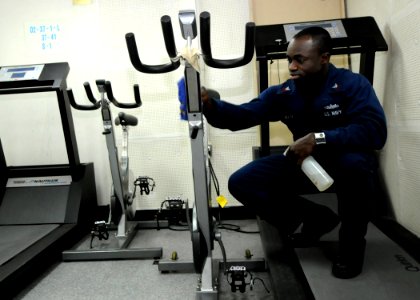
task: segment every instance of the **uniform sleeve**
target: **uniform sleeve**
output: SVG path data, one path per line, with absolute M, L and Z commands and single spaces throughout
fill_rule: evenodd
M 270 88 L 259 95 L 260 96 L 246 103 L 238 105 L 230 103 L 225 101 L 211 98 L 213 109 L 209 110 L 204 107 L 203 112 L 209 124 L 217 128 L 235 131 L 249 128 L 271 120 L 276 117 L 271 113 L 275 110 L 272 109 L 273 105 L 276 101 L 276 88 Z
M 348 98 L 347 106 L 344 112 L 346 120 L 348 125 L 334 129 L 325 131 L 327 144 L 348 147 L 353 147 L 359 149 L 371 149 L 378 150 L 382 148 L 386 142 L 387 134 L 386 118 L 382 107 L 369 81 L 364 77 L 360 75 L 355 79 L 349 80 L 344 92 Z

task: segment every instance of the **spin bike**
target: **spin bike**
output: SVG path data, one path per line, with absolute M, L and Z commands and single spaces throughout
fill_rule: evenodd
M 110 217 L 108 222 L 102 221 L 97 221 L 92 228 L 90 250 L 70 250 L 63 252 L 63 261 L 118 259 L 127 259 L 158 258 L 162 256 L 162 248 L 127 248 L 141 225 L 140 223 L 128 223 L 134 216 L 132 206 L 137 186 L 139 186 L 141 194 L 145 193 L 149 194 L 150 190 L 154 188 L 154 181 L 148 177 L 139 177 L 134 182 L 134 191 L 130 192 L 129 171 L 128 142 L 128 131 L 130 126 L 136 126 L 139 120 L 134 116 L 120 111 L 115 120 L 115 125 L 122 127 L 122 146 L 120 159 L 118 156 L 118 150 L 116 145 L 112 115 L 110 107 L 111 103 L 118 108 L 127 109 L 137 108 L 141 106 L 141 100 L 138 84 L 134 85 L 134 89 L 135 103 L 122 103 L 117 101 L 113 94 L 110 81 L 101 80 L 97 80 L 96 84 L 101 97 L 99 101 L 95 98 L 89 83 L 85 81 L 84 86 L 87 97 L 92 104 L 88 105 L 83 105 L 76 103 L 73 93 L 71 89 L 67 90 L 69 101 L 73 108 L 83 111 L 101 109 L 101 113 L 103 122 L 104 134 L 108 151 L 112 180 L 110 207 Z M 92 245 L 92 241 L 96 236 L 100 240 L 106 240 L 110 237 L 109 230 L 114 230 L 115 225 L 117 227 L 115 236 L 113 240 L 105 243 L 102 243 L 98 249 L 93 249 Z M 152 227 L 143 224 L 143 227 Z
M 208 151 L 204 138 L 204 127 L 201 95 L 200 74 L 193 66 L 191 59 L 178 54 L 175 44 L 172 26 L 170 17 L 166 15 L 161 18 L 161 24 L 167 52 L 170 58 L 170 63 L 158 65 L 147 65 L 142 63 L 139 57 L 135 38 L 133 33 L 126 33 L 126 41 L 131 62 L 135 69 L 144 73 L 166 73 L 177 69 L 182 62 L 185 66 L 184 74 L 186 87 L 187 101 L 187 112 L 192 154 L 194 190 L 195 198 L 192 217 L 192 230 L 191 235 L 193 250 L 193 262 L 159 261 L 159 271 L 188 271 L 192 269 L 200 275 L 198 281 L 196 299 L 218 299 L 217 283 L 219 263 L 214 264 L 212 253 L 215 239 L 219 242 L 223 255 L 223 266 L 225 274 L 228 270 L 236 270 L 244 268 L 265 270 L 265 261 L 256 259 L 241 261 L 227 262 L 220 234 L 217 229 L 211 216 L 210 178 L 207 155 Z M 243 57 L 226 60 L 213 59 L 210 44 L 210 14 L 203 11 L 200 15 L 200 31 L 202 58 L 208 66 L 220 69 L 241 67 L 247 64 L 253 59 L 254 49 L 255 26 L 252 22 L 246 25 L 245 49 Z M 187 51 L 192 54 L 191 48 L 192 40 L 198 35 L 194 10 L 179 11 L 179 19 L 182 35 L 187 42 Z

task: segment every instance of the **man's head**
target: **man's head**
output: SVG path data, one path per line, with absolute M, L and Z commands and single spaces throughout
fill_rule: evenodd
M 320 27 L 307 27 L 296 34 L 290 42 L 287 49 L 287 57 L 291 79 L 308 79 L 321 76 L 326 74 L 328 67 L 332 45 L 332 40 L 328 32 L 324 29 Z

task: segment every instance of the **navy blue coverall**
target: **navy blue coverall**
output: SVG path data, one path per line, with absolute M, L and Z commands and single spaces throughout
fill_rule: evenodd
M 293 80 L 288 80 L 282 84 L 270 87 L 264 91 L 256 98 L 247 103 L 236 105 L 220 100 L 212 99 L 212 110 L 207 110 L 204 106 L 204 113 L 209 124 L 215 127 L 234 131 L 249 128 L 265 122 L 280 121 L 287 125 L 295 140 L 313 132 L 325 132 L 326 144 L 316 146 L 312 154 L 315 158 L 334 179 L 334 187 L 338 200 L 338 213 L 341 219 L 340 236 L 340 248 L 364 247 L 366 233 L 370 210 L 370 201 L 373 196 L 373 185 L 378 164 L 375 152 L 385 145 L 387 134 L 386 121 L 383 109 L 369 81 L 363 76 L 330 64 L 326 81 L 318 96 L 308 101 L 299 94 Z M 316 188 L 303 173 L 296 162 L 281 154 L 264 157 L 253 161 L 238 170 L 230 176 L 228 185 L 230 193 L 239 201 L 268 221 L 273 223 L 286 233 L 293 233 L 302 219 L 316 219 L 316 215 L 311 215 L 311 205 L 305 205 L 300 195 L 317 192 Z

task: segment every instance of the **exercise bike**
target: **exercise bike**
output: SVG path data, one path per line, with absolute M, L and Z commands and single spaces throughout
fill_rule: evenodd
M 214 264 L 212 253 L 214 246 L 214 240 L 218 241 L 221 247 L 224 258 L 222 264 L 225 273 L 231 270 L 235 271 L 239 269 L 227 261 L 221 238 L 210 212 L 211 205 L 210 188 L 210 180 L 208 162 L 208 150 L 204 138 L 204 127 L 201 98 L 201 88 L 199 72 L 194 68 L 195 62 L 177 53 L 170 16 L 161 17 L 161 23 L 167 52 L 170 58 L 170 62 L 159 65 L 149 65 L 142 63 L 139 57 L 135 38 L 133 33 L 126 33 L 126 42 L 132 64 L 137 71 L 145 73 L 166 73 L 177 69 L 182 62 L 185 66 L 184 74 L 187 97 L 187 112 L 192 154 L 195 202 L 193 207 L 191 236 L 193 249 L 193 262 L 160 261 L 158 265 L 161 272 L 168 271 L 188 271 L 193 270 L 200 275 L 198 281 L 196 299 L 218 299 L 218 290 L 217 283 L 220 264 Z M 203 11 L 200 15 L 200 32 L 202 56 L 206 65 L 216 68 L 235 68 L 248 64 L 252 59 L 254 52 L 254 45 L 255 25 L 251 23 L 246 24 L 246 39 L 244 57 L 226 60 L 213 59 L 211 51 L 210 42 L 210 14 Z M 194 10 L 179 11 L 179 20 L 183 37 L 187 42 L 187 53 L 194 53 L 191 48 L 192 40 L 198 35 Z M 232 264 L 239 264 L 242 271 L 245 265 L 247 269 L 265 269 L 265 261 L 256 259 L 244 261 L 236 261 Z
M 132 206 L 135 196 L 137 185 L 140 189 L 140 193 L 149 194 L 154 186 L 154 180 L 148 177 L 138 177 L 134 182 L 134 191 L 130 192 L 128 145 L 128 131 L 130 126 L 136 126 L 139 120 L 134 116 L 120 111 L 113 121 L 110 105 L 112 104 L 118 108 L 127 109 L 139 108 L 142 104 L 138 85 L 134 85 L 134 93 L 135 103 L 121 103 L 114 98 L 110 81 L 97 80 L 96 85 L 100 94 L 100 100 L 96 99 L 88 82 L 83 84 L 88 98 L 92 105 L 81 105 L 76 102 L 71 88 L 66 91 L 72 108 L 85 111 L 101 109 L 101 113 L 105 138 L 108 151 L 112 180 L 110 203 L 110 217 L 107 222 L 102 220 L 96 222 L 92 227 L 90 249 L 86 250 L 70 250 L 63 252 L 63 261 L 88 260 L 122 259 L 158 258 L 162 256 L 162 248 L 128 248 L 138 229 L 146 227 L 151 228 L 151 223 L 129 223 L 134 217 Z M 122 146 L 120 158 L 117 149 L 113 123 L 122 128 Z M 102 244 L 98 249 L 93 249 L 92 242 L 95 237 L 100 240 L 106 240 L 110 237 L 109 230 L 115 230 L 116 226 L 116 233 L 113 240 Z

